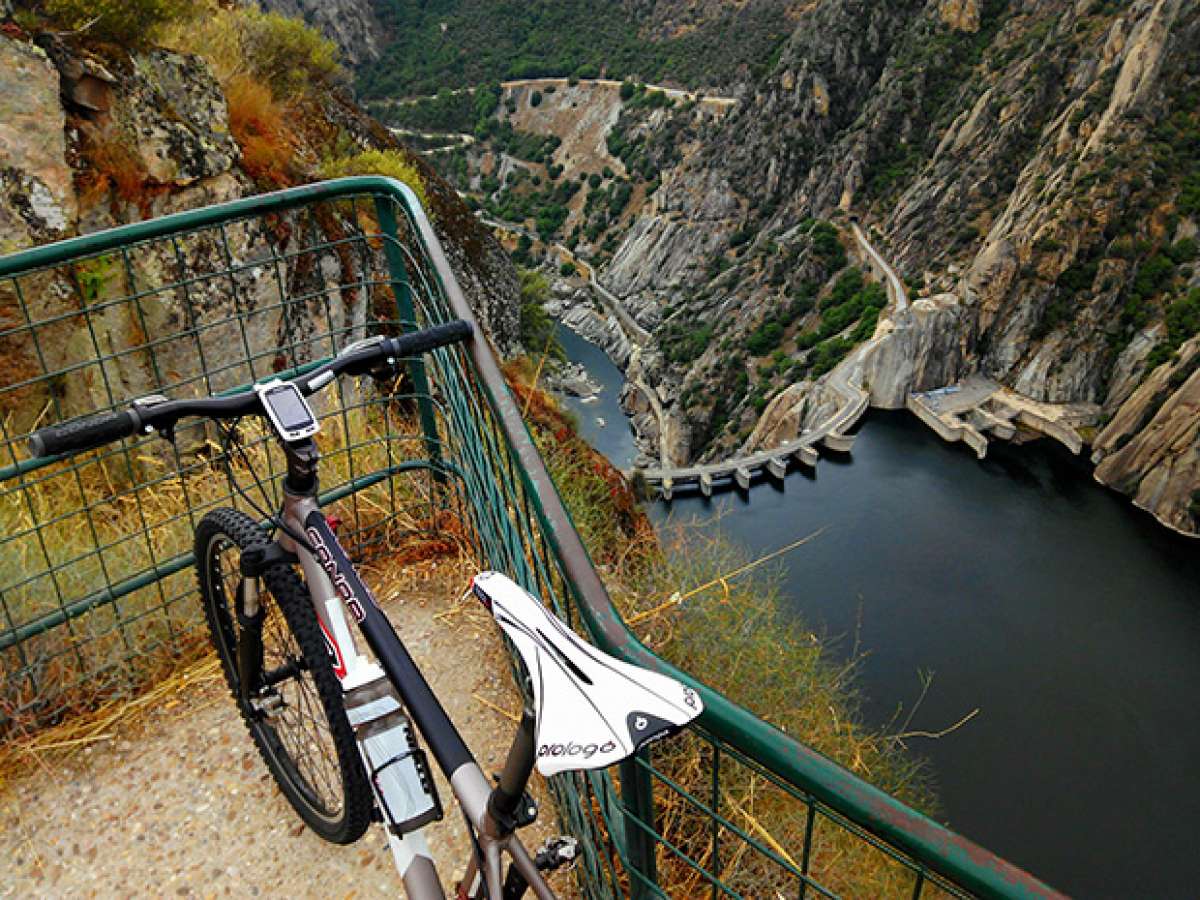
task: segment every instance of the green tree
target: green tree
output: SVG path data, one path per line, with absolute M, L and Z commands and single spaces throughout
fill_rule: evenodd
M 547 353 L 556 359 L 565 359 L 565 353 L 556 336 L 555 323 L 545 311 L 544 305 L 549 296 L 549 285 L 544 275 L 539 272 L 527 269 L 520 269 L 518 273 L 520 286 L 520 339 L 527 352 L 534 354 Z

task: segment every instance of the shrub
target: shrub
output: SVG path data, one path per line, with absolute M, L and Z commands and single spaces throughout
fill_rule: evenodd
M 250 76 L 268 86 L 276 99 L 287 100 L 306 93 L 341 76 L 336 45 L 302 22 L 274 13 L 265 13 L 251 7 L 239 7 L 234 9 L 220 9 L 187 23 L 176 22 L 164 35 L 164 43 L 172 48 L 200 55 L 210 62 L 218 78 L 226 88 L 237 76 Z
M 1191 238 L 1180 239 L 1166 251 L 1167 256 L 1177 264 L 1181 265 L 1196 259 L 1198 249 L 1196 240 Z
M 1133 293 L 1142 298 L 1148 298 L 1156 295 L 1164 289 L 1174 276 L 1175 264 L 1167 257 L 1161 254 L 1156 254 L 1141 265 L 1134 280 L 1132 289 Z
M 626 101 L 630 100 L 633 96 L 635 91 L 635 85 L 630 81 L 626 81 L 621 84 L 619 95 L 621 100 Z
M 574 277 L 577 273 L 576 265 L 569 261 L 565 261 L 560 266 L 559 272 L 562 277 Z
M 540 105 L 542 101 L 542 94 L 536 90 L 532 92 L 530 99 L 530 107 L 536 107 Z
M 422 206 L 428 211 L 429 207 L 427 193 L 424 181 L 418 169 L 405 153 L 395 150 L 369 150 L 351 157 L 328 161 L 321 166 L 320 176 L 324 179 L 357 175 L 380 175 L 398 179 L 410 187 L 416 194 Z
M 861 270 L 852 267 L 839 277 L 830 295 L 821 302 L 820 307 L 824 310 L 843 305 L 862 289 L 864 282 Z
M 754 356 L 762 356 L 770 352 L 779 346 L 782 340 L 784 332 L 783 326 L 774 319 L 767 319 L 756 328 L 747 338 L 746 347 L 749 353 Z
M 1177 207 L 1182 214 L 1189 215 L 1200 215 L 1200 170 L 1185 178 L 1177 202 Z
M 835 227 L 826 222 L 815 222 L 809 230 L 815 253 L 822 261 L 828 271 L 836 271 L 846 266 L 846 255 L 845 250 L 838 239 L 838 233 Z
M 689 331 L 685 331 L 679 326 L 669 326 L 663 338 L 662 346 L 669 361 L 678 364 L 687 364 L 700 357 L 708 347 L 712 339 L 714 331 L 712 324 L 701 324 Z
M 201 8 L 200 0 L 47 0 L 46 9 L 50 16 L 71 30 L 86 28 L 91 36 L 128 46 L 143 46 L 154 38 L 164 26 L 193 17 Z
M 274 13 L 263 13 L 251 8 L 238 10 L 243 35 L 242 44 L 247 52 L 249 64 L 255 75 L 267 82 L 277 97 L 287 98 L 303 92 L 314 86 L 327 83 L 340 74 L 337 46 L 303 22 Z
M 520 290 L 520 341 L 529 353 L 534 354 L 546 353 L 558 359 L 565 359 L 565 354 L 555 335 L 555 324 L 544 309 L 544 304 L 549 296 L 549 285 L 545 277 L 538 272 L 521 268 L 519 272 Z

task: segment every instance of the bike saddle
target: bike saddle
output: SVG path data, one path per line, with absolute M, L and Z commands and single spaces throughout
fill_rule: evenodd
M 563 771 L 603 768 L 621 760 L 648 743 L 671 735 L 700 714 L 704 705 L 695 691 L 672 678 L 618 660 L 585 643 L 536 599 L 500 572 L 484 572 L 473 578 L 473 592 L 490 611 L 520 653 L 532 680 L 536 714 L 536 765 L 546 777 Z

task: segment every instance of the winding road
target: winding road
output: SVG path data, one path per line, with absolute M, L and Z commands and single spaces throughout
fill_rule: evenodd
M 699 92 L 646 83 L 645 90 L 661 92 L 672 99 L 681 99 L 685 101 L 692 101 L 725 108 L 735 105 L 738 101 L 734 97 L 703 95 Z M 438 94 L 404 98 L 391 98 L 374 102 L 384 106 L 407 106 L 437 99 L 441 95 L 457 96 L 466 93 L 474 94 L 476 87 L 472 86 L 445 91 Z M 556 89 L 561 86 L 570 86 L 571 79 L 564 77 L 543 77 L 545 78 L 518 79 L 499 82 L 502 89 L 509 89 L 523 87 L 538 87 L 554 85 Z M 577 79 L 576 84 L 601 86 L 619 89 L 623 82 L 611 79 Z

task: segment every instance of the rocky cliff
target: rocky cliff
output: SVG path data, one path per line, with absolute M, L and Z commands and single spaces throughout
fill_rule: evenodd
M 128 222 L 237 198 L 257 191 L 317 178 L 322 158 L 369 149 L 404 152 L 387 131 L 365 115 L 337 85 L 289 102 L 285 149 L 291 157 L 286 172 L 263 168 L 262 151 L 230 127 L 232 108 L 208 63 L 196 56 L 161 49 L 127 50 L 47 31 L 32 35 L 10 22 L 0 36 L 0 251 L 7 252 Z M 435 223 L 462 286 L 496 345 L 506 353 L 517 343 L 516 278 L 505 252 L 431 169 L 415 157 Z M 71 302 L 71 287 L 46 285 L 30 303 Z M 0 294 L 0 317 L 19 317 L 17 300 L 7 288 Z M 261 340 L 278 342 L 298 325 L 280 320 Z M 248 246 L 272 238 L 265 225 L 244 235 Z M 138 337 L 116 333 L 103 337 L 116 350 Z M 14 367 L 34 348 L 5 347 Z M 51 351 L 71 353 L 70 339 Z M 89 408 L 88 396 L 67 407 Z M 130 390 L 137 390 L 138 376 L 129 372 Z M 245 97 L 238 112 L 245 120 Z
M 207 62 L 199 56 L 151 48 L 134 51 L 48 30 L 31 34 L 10 21 L 0 31 L 0 252 L 6 252 L 319 178 L 323 159 L 383 149 L 415 166 L 440 238 L 464 291 L 494 343 L 504 354 L 519 347 L 516 274 L 503 249 L 420 157 L 411 157 L 335 83 L 278 104 L 268 94 L 229 96 Z M 208 235 L 174 249 L 188 259 L 175 259 L 169 246 L 147 248 L 131 257 L 127 273 L 100 258 L 79 271 L 78 282 L 59 269 L 25 279 L 18 296 L 12 282 L 0 284 L 0 323 L 7 328 L 24 322 L 23 303 L 36 320 L 62 315 L 62 326 L 48 325 L 36 347 L 18 330 L 0 338 L 6 384 L 11 385 L 47 367 L 66 368 L 104 348 L 115 355 L 104 380 L 79 377 L 52 386 L 63 414 L 83 414 L 116 396 L 139 397 L 157 389 L 156 375 L 138 353 L 123 353 L 180 319 L 218 323 L 240 302 L 265 311 L 248 321 L 246 339 L 255 353 L 293 344 L 313 328 L 313 317 L 334 316 L 331 326 L 355 335 L 366 315 L 366 301 L 355 289 L 355 261 L 329 250 L 317 265 L 287 258 L 282 276 L 302 294 L 341 296 L 327 311 L 310 304 L 279 305 L 272 280 L 253 265 L 235 273 L 235 289 L 208 282 L 145 302 L 140 323 L 118 315 L 98 318 L 91 335 L 73 328 L 71 314 L 77 304 L 127 293 L 127 281 L 163 282 L 163 274 L 184 263 L 202 271 L 207 257 L 220 267 L 223 252 L 241 260 L 288 250 L 289 228 L 337 233 L 336 209 L 327 215 L 297 211 L 289 224 L 252 222 L 229 231 L 224 249 Z M 198 361 L 195 348 L 158 348 L 157 363 L 185 377 L 201 364 L 216 372 L 216 390 L 241 377 L 239 342 L 213 340 Z M 51 385 L 6 391 L 2 410 L 18 433 L 43 411 Z M 245 130 L 250 111 L 261 120 L 287 113 L 287 134 L 273 145 L 288 154 L 287 166 L 265 166 L 263 145 L 272 135 L 269 127 Z
M 894 323 L 906 337 L 867 367 L 874 402 L 890 406 L 908 390 L 930 389 L 977 371 L 1038 402 L 1095 405 L 1099 425 L 1094 447 L 1098 478 L 1133 497 L 1171 527 L 1193 532 L 1200 529 L 1193 361 L 1186 342 L 1197 330 L 1196 234 L 1200 200 L 1200 6 L 1180 0 L 1005 2 L 1001 0 L 822 0 L 803 9 L 773 71 L 741 90 L 738 106 L 705 137 L 704 148 L 664 175 L 658 194 L 633 222 L 603 276 L 662 321 L 655 338 L 670 344 L 669 322 L 687 319 L 693 335 L 711 341 L 700 353 L 664 365 L 656 378 L 679 389 L 670 413 L 698 437 L 689 455 L 719 455 L 736 449 L 776 394 L 805 395 L 814 370 L 780 378 L 781 360 L 754 353 L 749 341 L 795 301 L 796 274 L 811 262 L 811 249 L 797 245 L 797 229 L 815 217 L 836 223 L 842 244 L 854 254 L 847 215 L 873 224 L 877 242 L 916 296 L 953 295 Z M 792 341 L 804 330 L 787 328 L 778 347 L 790 361 L 815 352 Z M 715 389 L 737 393 L 721 408 L 709 399 Z M 792 403 L 775 404 L 803 427 Z

